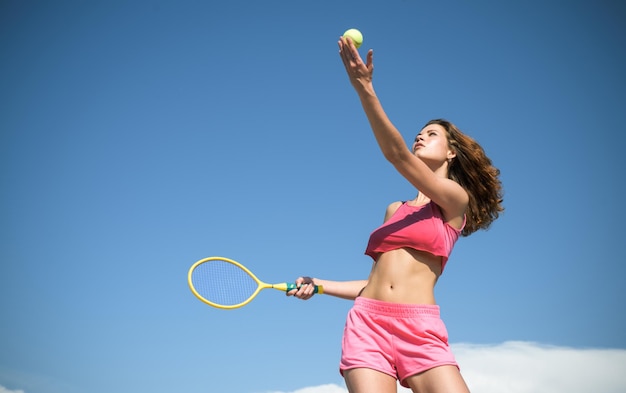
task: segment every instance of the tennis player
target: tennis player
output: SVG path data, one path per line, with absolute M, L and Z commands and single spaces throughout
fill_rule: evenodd
M 354 304 L 347 316 L 342 343 L 340 369 L 350 393 L 395 393 L 397 382 L 417 393 L 464 393 L 469 391 L 448 343 L 448 335 L 434 296 L 435 284 L 446 267 L 451 252 L 459 236 L 467 236 L 480 229 L 487 229 L 502 211 L 502 190 L 499 173 L 478 143 L 447 120 L 431 120 L 421 129 L 410 147 L 406 147 L 402 136 L 386 115 L 373 87 L 373 50 L 368 50 L 365 63 L 350 39 L 340 38 L 339 53 L 350 81 L 358 96 L 383 155 L 417 191 L 415 199 L 393 202 L 387 207 L 383 224 L 372 232 L 365 253 L 374 260 L 368 279 L 342 282 L 300 276 L 296 281 L 300 288 L 286 294 L 307 300 L 313 296 L 313 284 L 323 285 L 325 294 L 347 299 L 354 299 Z

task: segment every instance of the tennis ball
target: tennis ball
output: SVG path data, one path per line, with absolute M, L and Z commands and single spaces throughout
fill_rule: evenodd
M 343 37 L 351 39 L 357 49 L 360 47 L 363 41 L 363 37 L 361 32 L 358 30 L 353 28 L 348 30 L 343 34 Z

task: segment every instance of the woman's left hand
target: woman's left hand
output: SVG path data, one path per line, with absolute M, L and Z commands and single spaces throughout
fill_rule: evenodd
M 366 57 L 366 62 L 363 61 L 357 49 L 349 38 L 341 37 L 338 42 L 339 48 L 339 53 L 351 82 L 355 89 L 359 90 L 367 87 L 372 84 L 373 76 L 373 49 L 369 50 Z

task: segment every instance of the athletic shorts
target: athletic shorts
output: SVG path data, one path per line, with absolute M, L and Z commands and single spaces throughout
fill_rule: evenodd
M 398 379 L 403 387 L 409 387 L 405 383 L 406 378 L 438 366 L 451 365 L 458 366 L 448 344 L 448 337 L 446 328 L 440 317 L 439 306 L 433 305 L 396 304 L 357 296 L 354 305 L 348 314 L 344 330 L 340 371 L 342 375 L 347 370 L 357 368 L 369 368 L 389 375 Z

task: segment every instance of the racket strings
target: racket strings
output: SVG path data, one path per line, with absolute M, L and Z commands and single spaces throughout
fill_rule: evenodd
M 225 306 L 230 306 L 242 303 L 252 296 L 258 287 L 257 282 L 245 271 L 239 267 L 231 263 L 220 260 L 213 260 L 197 266 L 192 273 L 192 283 L 198 294 L 207 300 L 214 303 Z

